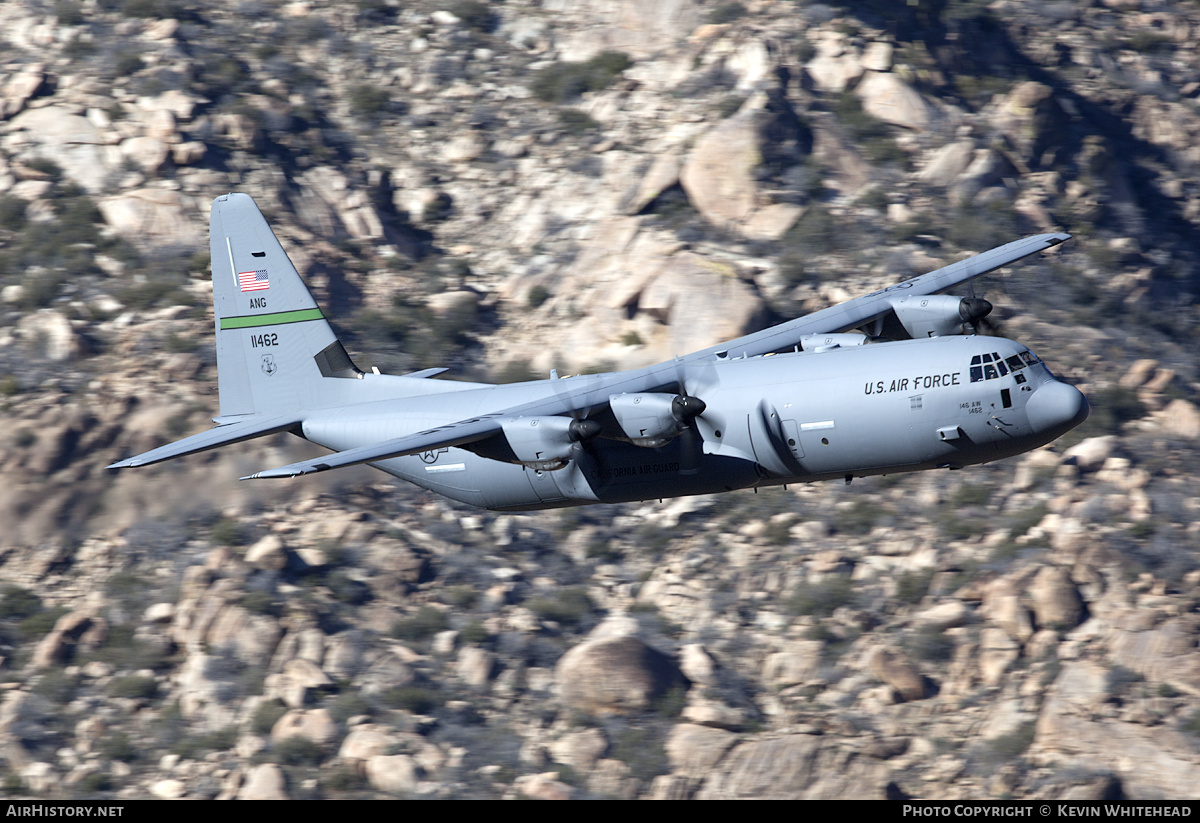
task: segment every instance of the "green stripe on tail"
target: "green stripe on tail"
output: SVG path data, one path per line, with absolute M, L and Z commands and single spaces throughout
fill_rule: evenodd
M 222 317 L 220 321 L 220 330 L 261 327 L 324 319 L 319 308 L 308 309 L 248 316 Z

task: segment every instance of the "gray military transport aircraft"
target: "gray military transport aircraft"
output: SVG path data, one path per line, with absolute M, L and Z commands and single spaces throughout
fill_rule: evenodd
M 365 463 L 427 489 L 474 506 L 509 511 L 666 498 L 829 479 L 965 466 L 1014 456 L 1051 442 L 1086 419 L 1090 407 L 1081 391 L 1056 379 L 1037 356 L 1017 341 L 971 333 L 992 307 L 986 300 L 937 293 L 1069 239 L 1063 232 L 1031 236 L 846 302 L 658 365 L 627 371 L 499 385 L 428 379 L 447 370 L 434 368 L 400 376 L 361 372 L 352 362 L 251 197 L 234 192 L 213 201 L 210 230 L 220 407 L 215 428 L 113 464 L 109 469 L 142 466 L 286 430 L 335 452 L 242 478 L 285 478 Z

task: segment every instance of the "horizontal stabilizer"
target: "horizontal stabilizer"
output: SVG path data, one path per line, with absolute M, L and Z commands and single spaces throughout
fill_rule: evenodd
M 303 418 L 295 412 L 287 415 L 266 416 L 254 415 L 238 421 L 225 424 L 110 465 L 108 469 L 128 468 L 142 466 L 239 442 L 290 429 L 299 425 Z
M 500 430 L 499 415 L 489 415 L 484 418 L 478 418 L 364 447 L 352 449 L 270 470 L 265 470 L 239 479 L 285 478 L 382 460 L 421 452 L 430 449 L 461 445 L 489 437 Z

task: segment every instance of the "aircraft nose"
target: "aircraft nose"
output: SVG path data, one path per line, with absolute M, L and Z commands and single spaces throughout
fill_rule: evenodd
M 1055 380 L 1038 387 L 1028 401 L 1026 409 L 1029 420 L 1035 431 L 1044 432 L 1061 428 L 1064 432 L 1082 423 L 1088 416 L 1090 408 L 1086 397 L 1075 387 Z

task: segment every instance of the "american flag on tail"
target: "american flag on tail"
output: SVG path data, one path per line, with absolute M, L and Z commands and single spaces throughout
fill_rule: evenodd
M 237 273 L 238 283 L 241 291 L 245 292 L 269 289 L 269 280 L 267 270 L 257 270 Z

